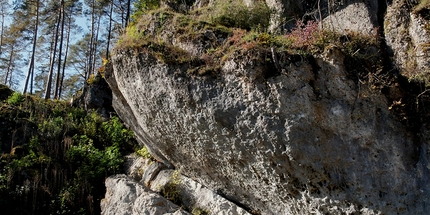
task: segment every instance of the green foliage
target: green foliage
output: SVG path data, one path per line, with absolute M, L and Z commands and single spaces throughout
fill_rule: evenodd
M 134 7 L 133 12 L 131 16 L 131 20 L 135 22 L 140 17 L 144 14 L 148 12 L 147 11 L 156 9 L 160 7 L 160 0 L 136 0 L 133 5 Z
M 12 160 L 9 167 L 13 170 L 18 171 L 26 169 L 33 167 L 37 165 L 47 164 L 51 162 L 51 158 L 48 156 L 44 154 L 43 150 L 41 150 L 41 145 L 37 136 L 36 136 L 32 138 L 31 138 L 27 148 L 28 148 L 28 153 L 24 156 L 20 158 Z M 28 172 L 38 173 L 36 169 L 35 171 L 30 171 Z
M 96 179 L 101 179 L 111 174 L 117 173 L 119 171 L 123 161 L 121 153 L 119 151 L 119 145 L 114 144 L 103 149 L 96 148 L 94 145 L 94 141 L 85 135 L 76 135 L 72 138 L 76 144 L 72 145 L 68 151 L 67 149 L 66 155 L 67 161 L 73 164 L 77 164 L 77 168 L 75 172 L 76 176 L 81 179 L 84 178 L 89 181 L 92 181 Z
M 126 142 L 130 142 L 133 138 L 134 136 L 133 132 L 125 128 L 124 127 L 124 126 L 120 121 L 118 117 L 114 116 L 108 121 L 102 123 L 102 128 L 104 131 L 104 133 L 108 135 L 108 138 L 113 145 L 119 145 Z
M 15 92 L 10 96 L 8 97 L 7 102 L 8 104 L 13 105 L 17 105 L 21 104 L 24 100 L 24 96 L 20 93 L 19 92 Z
M 0 107 L 8 106 L 0 112 L 0 118 L 3 123 L 0 129 L 0 140 L 1 144 L 0 155 L 0 210 L 10 214 L 100 214 L 99 201 L 105 193 L 104 180 L 109 175 L 122 172 L 123 155 L 132 151 L 136 145 L 132 132 L 126 129 L 117 117 L 113 117 L 109 120 L 103 120 L 101 116 L 95 112 L 87 113 L 83 109 L 71 107 L 65 102 L 45 100 L 27 95 L 20 103 L 19 107 L 4 103 L 0 103 Z M 10 205 L 17 205 L 22 204 L 22 206 L 11 209 Z M 23 199 L 27 199 L 25 203 L 22 203 Z M 19 133 L 23 135 L 11 135 Z
M 218 24 L 223 25 L 229 27 L 233 27 L 245 29 L 249 30 L 252 29 L 265 29 L 269 26 L 271 10 L 267 6 L 264 2 L 260 1 L 256 2 L 254 6 L 248 7 L 241 1 L 218 1 L 214 8 L 216 8 L 211 15 L 212 22 Z
M 141 149 L 136 151 L 136 153 L 143 157 L 144 158 L 152 160 L 154 160 L 154 159 L 150 153 L 149 152 L 148 150 L 144 145 Z

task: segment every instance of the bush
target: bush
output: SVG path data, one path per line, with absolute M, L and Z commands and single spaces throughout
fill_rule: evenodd
M 264 2 L 259 1 L 251 7 L 247 7 L 242 1 L 220 1 L 214 6 L 218 9 L 215 9 L 211 18 L 213 23 L 223 25 L 229 27 L 233 27 L 245 29 L 249 30 L 254 29 L 267 29 L 269 25 L 270 19 L 271 11 Z
M 305 24 L 302 20 L 298 20 L 296 24 L 296 26 L 290 33 L 285 36 L 292 41 L 293 41 L 292 46 L 295 48 L 305 48 L 305 49 L 310 46 L 315 44 L 320 37 L 322 36 L 322 32 L 319 28 L 319 23 L 315 21 L 309 21 Z
M 10 96 L 8 97 L 7 102 L 10 105 L 15 105 L 15 106 L 20 104 L 24 101 L 24 97 L 21 93 L 17 92 L 15 92 Z
M 83 109 L 71 107 L 66 102 L 45 100 L 31 96 L 24 97 L 16 92 L 6 101 L 11 104 L 19 104 L 19 107 L 12 106 L 3 109 L 0 116 L 4 122 L 3 127 L 0 127 L 0 140 L 5 149 L 2 149 L 0 159 L 0 210 L 8 214 L 100 214 L 100 199 L 105 195 L 105 187 L 103 183 L 106 176 L 122 172 L 123 155 L 131 153 L 136 145 L 132 132 L 126 129 L 117 117 L 104 121 L 98 113 L 86 113 Z M 10 138 L 15 133 L 23 134 Z
M 138 0 L 134 2 L 133 7 L 134 8 L 131 16 L 131 20 L 134 22 L 141 16 L 147 12 L 147 11 L 159 8 L 160 6 L 160 0 Z
M 0 101 L 2 101 L 6 99 L 10 96 L 11 96 L 13 92 L 8 86 L 0 84 Z

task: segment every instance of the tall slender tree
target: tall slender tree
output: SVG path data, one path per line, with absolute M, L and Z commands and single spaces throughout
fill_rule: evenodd
M 2 73 L 1 75 L 2 79 L 1 83 L 5 84 L 14 89 L 18 81 L 17 79 L 20 75 L 20 71 L 19 69 L 22 64 L 20 51 L 24 48 L 20 42 L 21 40 L 20 35 L 22 34 L 22 30 L 21 26 L 17 25 L 13 25 L 4 29 L 5 34 L 3 38 L 3 43 L 2 47 L 3 53 L 1 58 L 0 56 L 0 70 Z
M 59 50 L 59 55 L 57 67 L 56 80 L 55 84 L 54 97 L 55 99 L 59 99 L 58 93 L 59 93 L 60 82 L 61 76 L 61 67 L 62 63 L 61 61 L 63 46 L 64 31 L 65 19 L 65 7 L 64 0 L 61 0 L 60 7 L 60 17 L 59 17 L 61 21 L 60 41 Z
M 9 5 L 7 1 L 1 1 L 0 4 L 0 23 L 1 21 L 0 28 L 0 58 L 2 54 L 3 39 L 4 37 L 4 30 L 6 25 L 5 24 L 5 19 L 8 14 Z
M 35 0 L 35 15 L 34 28 L 32 48 L 29 64 L 26 78 L 23 91 L 23 93 L 24 95 L 27 91 L 28 86 L 30 78 L 32 79 L 32 78 L 34 75 L 34 64 L 36 50 L 37 40 L 38 31 L 39 23 L 39 14 L 40 4 L 40 0 Z M 30 89 L 31 87 L 30 93 L 32 93 L 33 85 L 32 80 L 31 82 L 31 84 Z
M 54 42 L 53 43 L 49 69 L 48 75 L 46 83 L 45 91 L 44 96 L 45 99 L 51 99 L 52 81 L 54 71 L 54 67 L 56 58 L 57 50 L 58 39 L 59 31 L 61 20 L 61 13 L 59 13 L 57 19 L 57 21 L 55 27 L 55 33 L 53 39 Z
M 107 44 L 105 56 L 106 59 L 109 59 L 110 45 L 111 38 L 112 32 L 113 16 L 114 1 L 111 1 L 110 5 L 109 16 L 108 15 L 109 22 L 108 31 Z

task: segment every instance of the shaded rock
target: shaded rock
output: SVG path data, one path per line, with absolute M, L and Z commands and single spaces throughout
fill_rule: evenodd
M 160 171 L 166 168 L 167 167 L 163 164 L 158 162 L 153 162 L 145 171 L 142 177 L 141 183 L 145 184 L 146 186 L 150 187 L 151 180 L 152 181 L 153 181 L 157 175 L 158 175 Z
M 9 96 L 11 96 L 13 92 L 8 86 L 0 84 L 0 101 L 6 100 Z
M 107 189 L 105 199 L 101 201 L 102 215 L 132 215 L 149 214 L 153 215 L 164 214 L 184 215 L 189 214 L 160 195 L 149 190 L 149 189 L 128 177 L 124 175 L 115 175 L 117 176 L 112 176 L 106 179 L 106 187 Z
M 125 165 L 124 170 L 125 168 L 125 173 L 134 180 L 139 181 L 142 179 L 142 176 L 149 167 L 150 167 L 152 163 L 153 162 L 148 159 L 146 159 L 139 155 L 135 153 L 128 155 L 125 158 Z
M 172 175 L 174 174 L 175 170 L 171 169 L 167 169 L 159 172 L 156 176 L 151 182 L 149 188 L 154 191 L 160 193 L 165 186 L 172 180 Z
M 73 105 L 81 107 L 88 111 L 89 110 L 95 110 L 100 114 L 106 119 L 110 118 L 110 114 L 115 111 L 112 106 L 112 92 L 109 86 L 104 78 L 98 73 L 96 74 L 92 80 L 91 83 L 85 82 L 82 94 L 80 96 L 73 100 Z
M 304 5 L 302 1 L 298 0 L 291 1 L 285 0 L 266 0 L 266 5 L 274 11 L 271 18 L 270 24 L 269 31 L 274 32 L 282 32 L 286 28 L 292 28 L 295 23 L 288 22 L 293 18 L 301 18 L 305 12 L 303 7 Z
M 358 32 L 366 34 L 373 34 L 375 29 L 379 26 L 378 20 L 379 6 L 378 1 L 354 0 L 343 0 L 329 1 L 325 0 L 317 1 L 308 0 L 304 1 L 266 0 L 266 3 L 274 12 L 271 18 L 271 25 L 269 29 L 272 32 L 281 32 L 293 28 L 297 20 L 318 20 L 323 22 L 323 26 L 325 29 L 334 30 L 345 34 L 348 31 Z

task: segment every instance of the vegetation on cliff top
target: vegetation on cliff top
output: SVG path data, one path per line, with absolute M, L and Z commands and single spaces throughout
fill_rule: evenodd
M 0 210 L 6 214 L 100 214 L 100 201 L 103 197 L 105 192 L 104 179 L 110 175 L 122 172 L 123 155 L 127 152 L 132 151 L 136 144 L 131 131 L 125 129 L 117 117 L 113 117 L 108 120 L 93 112 L 88 113 L 79 108 L 71 107 L 67 102 L 46 100 L 33 96 L 25 96 L 18 93 L 13 93 L 2 85 L 1 87 L 0 115 Z
M 152 4 L 133 14 L 134 20 L 119 40 L 115 50 L 133 50 L 138 53 L 142 51 L 150 53 L 159 60 L 165 63 L 173 65 L 182 64 L 189 64 L 189 73 L 200 75 L 219 73 L 221 65 L 235 53 L 245 54 L 254 50 L 268 52 L 273 47 L 279 52 L 286 52 L 293 55 L 298 54 L 304 56 L 322 53 L 325 49 L 336 47 L 349 56 L 361 60 L 371 60 L 375 70 L 380 64 L 377 59 L 380 39 L 376 28 L 373 35 L 366 35 L 355 32 L 347 32 L 343 34 L 320 28 L 319 22 L 311 20 L 304 21 L 298 20 L 295 28 L 284 34 L 271 33 L 267 31 L 272 12 L 263 1 L 258 1 L 251 7 L 246 6 L 242 1 L 217 1 L 211 5 L 195 10 L 184 12 L 171 7 L 160 7 L 159 1 L 152 1 L 140 0 Z M 180 48 L 181 44 L 192 44 L 201 48 L 204 53 L 196 55 Z

